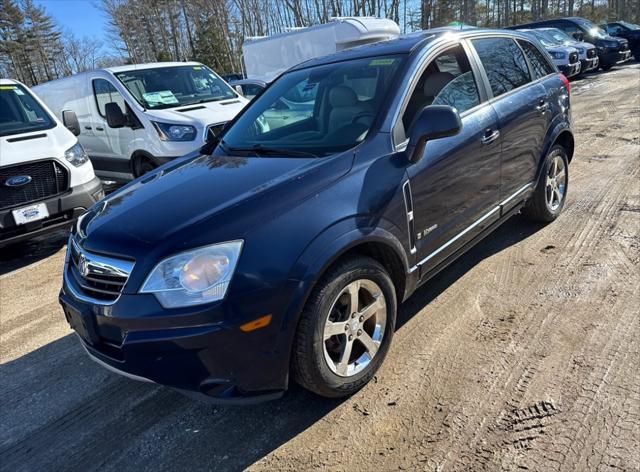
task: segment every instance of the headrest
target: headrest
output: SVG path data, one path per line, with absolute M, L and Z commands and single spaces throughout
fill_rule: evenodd
M 333 108 L 340 107 L 348 107 L 357 105 L 358 100 L 357 96 L 354 90 L 347 86 L 343 85 L 339 85 L 334 87 L 330 90 L 329 99 L 330 104 Z
M 435 97 L 444 87 L 444 86 L 455 78 L 453 74 L 446 72 L 434 72 L 427 77 L 424 83 L 423 88 L 423 92 L 426 97 Z

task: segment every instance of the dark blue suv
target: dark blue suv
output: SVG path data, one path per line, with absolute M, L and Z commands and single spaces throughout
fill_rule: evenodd
M 392 341 L 398 305 L 431 277 L 516 212 L 522 212 L 536 220 L 550 223 L 561 213 L 567 193 L 568 167 L 575 146 L 570 126 L 569 84 L 540 47 L 523 34 L 503 31 L 439 29 L 422 32 L 312 60 L 285 73 L 258 96 L 222 133 L 221 140 L 137 179 L 97 204 L 79 220 L 70 238 L 60 299 L 66 316 L 90 356 L 108 368 L 137 379 L 155 382 L 220 402 L 246 402 L 278 397 L 292 379 L 322 396 L 337 397 L 352 394 L 368 382 L 384 360 Z

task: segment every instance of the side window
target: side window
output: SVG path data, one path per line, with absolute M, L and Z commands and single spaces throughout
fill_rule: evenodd
M 93 79 L 93 85 L 94 95 L 99 114 L 105 118 L 105 106 L 107 103 L 114 102 L 118 104 L 124 114 L 128 113 L 127 112 L 126 102 L 122 96 L 110 82 L 104 79 Z
M 494 97 L 497 97 L 512 90 L 529 83 L 531 79 L 526 61 L 523 52 L 511 38 L 500 37 L 496 38 L 476 39 L 472 41 L 487 74 Z
M 555 68 L 554 67 L 540 50 L 530 42 L 524 40 L 518 39 L 518 42 L 524 51 L 531 66 L 534 79 L 538 79 L 555 72 Z
M 458 45 L 438 55 L 427 67 L 420 78 L 410 98 L 402 118 L 405 134 L 409 131 L 414 120 L 423 108 L 430 105 L 448 105 L 457 109 L 460 114 L 472 108 L 480 103 L 478 88 L 467 57 L 462 46 Z

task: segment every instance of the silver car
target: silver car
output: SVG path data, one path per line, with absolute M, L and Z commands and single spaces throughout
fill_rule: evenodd
M 545 33 L 538 29 L 519 29 L 519 31 L 526 33 L 533 38 L 538 40 L 540 43 L 549 54 L 560 71 L 568 78 L 574 77 L 581 73 L 582 65 L 579 59 L 579 54 L 577 49 L 573 47 L 560 44 L 553 40 Z
M 565 32 L 556 28 L 539 28 L 538 31 L 541 31 L 546 34 L 549 39 L 554 41 L 558 44 L 573 47 L 578 50 L 579 58 L 582 65 L 582 72 L 597 70 L 599 63 L 596 46 L 590 43 L 576 40 Z

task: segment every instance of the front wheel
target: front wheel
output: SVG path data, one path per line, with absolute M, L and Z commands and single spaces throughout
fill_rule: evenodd
M 568 189 L 568 158 L 565 149 L 559 145 L 554 145 L 548 153 L 543 166 L 542 173 L 533 195 L 524 207 L 523 212 L 526 216 L 535 221 L 546 222 L 550 222 L 556 219 L 563 209 Z
M 300 320 L 294 343 L 293 358 L 293 374 L 298 383 L 321 396 L 336 398 L 351 395 L 368 383 L 384 360 L 393 336 L 396 316 L 396 299 L 394 286 L 384 267 L 371 258 L 361 256 L 348 259 L 331 270 L 320 281 L 307 302 Z

